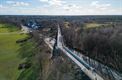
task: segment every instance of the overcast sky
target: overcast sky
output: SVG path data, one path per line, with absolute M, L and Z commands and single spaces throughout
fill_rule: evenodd
M 0 15 L 122 15 L 122 0 L 0 0 Z

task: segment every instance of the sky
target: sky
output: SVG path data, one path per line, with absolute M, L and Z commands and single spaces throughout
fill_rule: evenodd
M 0 15 L 122 15 L 122 0 L 0 0 Z

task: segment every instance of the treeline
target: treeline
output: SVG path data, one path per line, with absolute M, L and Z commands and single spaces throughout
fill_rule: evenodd
M 105 27 L 90 29 L 84 29 L 84 25 L 83 24 L 79 25 L 76 24 L 78 23 L 70 23 L 68 28 L 64 25 L 61 26 L 65 44 L 69 47 L 83 53 L 85 55 L 91 57 L 91 58 L 96 60 L 117 70 L 121 72 L 122 72 L 122 25 L 121 23 L 117 23 L 110 27 L 109 25 L 109 27 Z
M 98 15 L 91 16 L 93 15 L 89 16 L 38 16 L 34 15 L 36 16 L 32 16 L 18 15 L 1 15 L 0 18 L 0 22 L 5 22 L 18 23 L 22 23 L 20 22 L 24 23 L 27 22 L 31 20 L 33 21 L 34 19 L 36 22 L 47 21 L 51 21 L 49 20 L 54 21 L 59 21 L 57 22 L 64 21 L 75 21 L 79 22 L 77 21 L 84 22 L 84 21 L 87 22 L 94 22 L 92 21 L 99 22 L 112 22 L 110 21 L 115 22 L 121 22 L 122 20 L 122 16 L 120 15 L 113 15 L 109 16 L 105 15 L 97 16 Z

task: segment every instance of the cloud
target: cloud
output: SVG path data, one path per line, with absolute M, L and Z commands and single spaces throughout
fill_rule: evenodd
M 8 1 L 5 2 L 9 5 L 0 5 L 0 14 L 22 14 L 27 15 L 25 14 L 32 15 L 30 14 L 35 15 L 116 15 L 114 14 L 122 15 L 122 8 L 118 7 L 117 9 L 117 7 L 113 7 L 111 4 L 107 3 L 102 3 L 99 1 L 93 1 L 89 4 L 87 4 L 87 6 L 82 5 L 68 2 L 69 1 L 63 0 L 38 0 L 44 5 L 40 5 L 33 7 L 31 7 L 31 5 L 29 3 L 25 2 L 18 1 L 12 0 Z M 21 6 L 19 7 L 11 7 L 10 9 L 10 6 Z M 21 7 L 23 6 L 27 6 L 30 5 L 30 7 Z M 25 4 L 26 3 L 28 4 Z
M 0 5 L 0 8 L 3 8 L 3 5 Z
M 50 5 L 48 6 L 61 6 L 66 3 L 64 2 L 66 1 L 58 0 L 41 0 L 39 1 L 44 2 L 48 4 Z
M 6 9 L 2 8 L 0 10 L 0 14 L 5 15 L 7 14 L 7 16 L 9 12 L 9 15 L 14 15 L 12 14 L 17 15 L 17 14 L 24 15 L 41 15 L 48 14 L 49 13 L 47 9 L 40 7 L 29 8 L 27 7 L 10 7 L 12 8 L 9 7 L 4 8 Z
M 50 0 L 49 3 L 51 5 L 58 6 L 62 6 L 65 2 L 66 1 L 56 0 Z
M 112 7 L 112 5 L 108 3 L 102 3 L 99 1 L 92 1 L 90 5 L 91 6 L 85 9 L 87 9 L 86 13 L 87 12 L 93 15 L 116 15 L 114 14 L 118 15 L 122 15 L 122 8 L 119 7 L 119 8 Z
M 114 14 L 118 15 L 122 15 L 122 13 L 121 9 L 117 8 L 111 8 L 107 10 L 102 10 L 102 11 L 98 9 L 94 8 L 94 9 L 90 7 L 88 7 L 80 9 L 79 8 L 75 10 L 74 10 L 71 6 L 69 10 L 64 9 L 59 7 L 60 8 L 48 9 L 50 8 L 38 7 L 31 8 L 23 7 L 25 8 L 21 7 L 19 8 L 15 7 L 11 7 L 13 8 L 6 7 L 8 8 L 3 9 L 5 8 L 0 9 L 0 14 L 9 14 L 7 13 L 11 14 L 15 14 L 28 15 L 116 15 Z
M 39 0 L 42 2 L 48 2 L 50 0 Z
M 6 9 L 7 7 L 1 4 L 0 5 L 0 9 Z
M 46 14 L 59 15 L 105 15 L 109 14 L 107 15 L 116 14 L 122 14 L 122 11 L 121 13 L 120 9 L 118 9 L 111 7 L 111 4 L 107 3 L 102 3 L 99 1 L 93 1 L 89 4 L 87 4 L 87 6 L 80 5 L 72 3 L 66 2 L 68 1 L 60 0 L 40 0 L 40 1 L 48 4 L 48 7 L 46 7 L 49 13 Z
M 29 6 L 31 4 L 24 2 L 12 1 L 6 1 L 7 4 L 14 6 Z
M 110 7 L 111 5 L 112 4 L 104 3 L 105 4 L 98 2 L 100 1 L 93 1 L 92 3 L 91 1 L 91 5 L 90 3 L 91 7 L 99 9 L 104 10 Z
M 64 5 L 63 8 L 64 9 L 67 11 L 78 11 L 79 9 L 79 12 L 82 8 L 83 7 L 78 5 L 72 4 L 67 4 L 69 5 Z
M 60 0 L 40 0 L 40 1 L 48 4 L 48 7 L 50 7 L 55 10 L 60 9 L 60 10 L 73 11 L 73 10 L 76 11 L 81 9 L 81 6 L 80 6 L 73 4 L 67 3 L 66 1 Z M 47 5 L 46 4 L 46 6 L 47 6 Z

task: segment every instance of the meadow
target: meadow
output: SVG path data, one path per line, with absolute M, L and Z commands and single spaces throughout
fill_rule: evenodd
M 8 24 L 0 24 L 0 80 L 16 80 L 19 75 L 19 74 L 22 72 L 18 70 L 18 67 L 19 63 L 20 63 L 24 60 L 18 57 L 19 52 L 18 51 L 18 50 L 21 46 L 15 42 L 19 39 L 21 39 L 27 37 L 27 35 L 25 34 L 19 34 L 20 31 L 19 28 L 16 27 L 16 26 Z M 10 34 L 13 33 L 15 34 Z
M 105 27 L 109 27 L 113 24 L 103 23 L 85 23 L 85 25 L 84 29 L 88 29 L 99 28 Z

